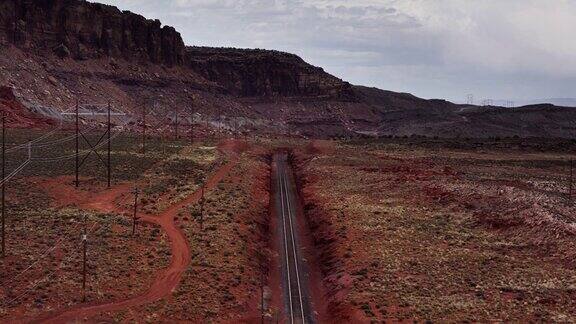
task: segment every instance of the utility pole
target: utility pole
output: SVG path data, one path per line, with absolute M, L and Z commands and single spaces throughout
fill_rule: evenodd
M 138 198 L 139 192 L 138 187 L 135 186 L 134 190 L 133 191 L 135 199 L 134 200 L 133 220 L 132 235 L 133 237 L 135 234 L 136 228 L 137 214 L 138 202 Z
M 17 45 L 17 41 L 18 25 L 18 16 L 17 9 L 15 6 L 14 15 L 14 33 L 13 37 L 14 45 Z
M 110 188 L 111 186 L 111 103 L 109 100 L 108 104 L 107 123 L 107 137 L 108 141 L 107 146 L 108 151 L 107 158 L 107 187 Z
M 89 157 L 93 154 L 97 156 L 99 160 L 106 169 L 107 177 L 107 187 L 111 189 L 112 163 L 111 157 L 112 137 L 111 119 L 112 113 L 112 105 L 109 100 L 107 107 L 107 112 L 84 112 L 80 113 L 80 106 L 79 99 L 76 99 L 75 113 L 61 113 L 64 115 L 75 115 L 75 121 L 75 185 L 77 189 L 79 186 L 79 171 Z M 92 144 L 80 128 L 79 115 L 98 116 L 106 116 L 107 120 L 107 124 L 106 131 L 103 131 L 96 144 Z M 80 144 L 81 137 L 88 145 L 90 149 L 80 160 Z M 98 151 L 101 146 L 105 144 L 107 144 L 107 161 Z M 107 143 L 102 142 L 107 139 Z M 121 116 L 126 114 L 117 114 Z
M 146 115 L 147 113 L 146 108 L 147 107 L 143 106 L 143 127 L 142 146 L 142 153 L 145 154 L 146 152 Z
M 569 199 L 572 199 L 573 193 L 573 172 L 574 174 L 573 168 L 574 170 L 573 163 L 573 159 L 571 159 L 570 162 L 570 169 L 569 186 Z
M 260 273 L 260 280 L 261 306 L 261 324 L 264 324 L 264 311 L 265 313 L 264 306 L 264 277 L 263 270 L 261 270 Z
M 80 137 L 79 130 L 79 99 L 76 100 L 75 119 L 75 129 L 76 133 L 75 142 L 76 153 L 75 158 L 75 185 L 77 189 L 79 186 L 79 135 Z
M 166 154 L 166 147 L 164 141 L 165 143 L 165 139 L 163 133 L 161 132 L 159 136 L 160 140 L 160 145 L 162 148 L 163 156 L 167 155 Z
M 86 288 L 87 266 L 87 240 L 88 242 L 87 235 L 87 217 L 88 216 L 84 215 L 84 226 L 82 238 L 83 246 L 83 282 L 82 286 L 83 292 L 83 302 L 86 302 Z
M 203 227 L 204 217 L 203 218 L 204 210 L 204 184 L 201 189 L 200 209 L 200 221 L 201 231 L 203 231 Z
M 2 215 L 2 257 L 5 257 L 5 148 L 6 144 L 5 137 L 6 139 L 5 123 L 6 115 L 4 109 L 2 112 L 2 172 L 2 183 L 1 196 L 2 194 L 1 201 L 2 205 L 1 209 Z
M 176 112 L 175 119 L 175 139 L 177 140 L 179 139 L 178 128 L 178 112 Z
M 189 129 L 190 135 L 190 142 L 192 146 L 194 143 L 194 111 L 192 108 L 190 111 L 190 125 L 189 123 L 190 131 Z

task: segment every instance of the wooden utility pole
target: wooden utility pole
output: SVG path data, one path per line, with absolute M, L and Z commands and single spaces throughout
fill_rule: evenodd
M 107 147 L 108 151 L 107 154 L 107 187 L 110 188 L 111 186 L 111 103 L 109 100 L 108 104 L 107 121 L 107 141 L 108 139 Z
M 146 127 L 147 129 L 146 122 L 146 117 L 147 113 L 146 106 L 143 106 L 142 129 L 142 152 L 144 155 L 146 152 Z
M 135 235 L 137 218 L 138 199 L 139 191 L 137 187 L 135 187 L 133 191 L 134 195 L 134 201 L 133 220 L 132 233 L 133 237 Z
M 573 172 L 574 174 L 573 168 L 574 170 L 573 162 L 574 162 L 572 158 L 570 161 L 570 169 L 569 186 L 569 199 L 572 199 L 573 195 Z
M 203 232 L 203 228 L 204 216 L 203 218 L 204 210 L 204 184 L 201 189 L 200 209 L 200 223 L 201 229 Z
M 189 127 L 190 127 L 189 131 L 190 135 L 190 144 L 193 145 L 194 143 L 194 111 L 192 108 L 190 111 L 190 122 Z
M 80 136 L 79 131 L 79 101 L 77 98 L 76 102 L 75 117 L 75 132 L 76 130 L 75 145 L 76 152 L 75 159 L 75 185 L 78 189 L 79 185 L 79 163 L 80 165 L 79 156 L 79 140 Z
M 260 280 L 261 304 L 261 324 L 264 324 L 264 315 L 265 311 L 264 306 L 264 274 L 262 269 L 260 272 Z
M 98 159 L 106 169 L 107 177 L 107 187 L 110 188 L 111 186 L 112 164 L 111 157 L 112 138 L 111 133 L 112 130 L 111 125 L 111 103 L 109 100 L 106 113 L 94 112 L 79 112 L 79 100 L 77 99 L 74 113 L 63 113 L 63 115 L 75 115 L 75 152 L 76 150 L 75 159 L 75 186 L 79 188 L 79 173 L 80 169 L 91 155 L 94 154 L 98 157 Z M 102 133 L 97 143 L 93 145 L 80 128 L 79 115 L 103 116 L 107 116 L 107 127 L 106 131 Z M 82 154 L 83 156 L 82 160 L 80 160 L 80 138 L 82 138 L 88 145 L 90 149 L 87 154 Z M 105 144 L 107 144 L 107 161 L 102 157 L 98 151 L 99 147 Z M 102 143 L 106 138 L 108 143 Z
M 17 8 L 15 8 L 14 13 L 14 24 L 13 35 L 13 39 L 14 45 L 17 45 L 18 39 L 17 34 L 18 36 L 18 23 L 19 19 L 18 15 Z
M 175 139 L 177 140 L 179 139 L 178 126 L 179 121 L 178 120 L 178 112 L 176 112 L 175 119 Z
M 82 285 L 83 293 L 83 300 L 85 303 L 86 299 L 86 289 L 87 267 L 87 243 L 88 239 L 87 238 L 87 217 L 88 216 L 84 215 L 84 228 L 82 237 L 83 247 L 83 281 Z
M 5 137 L 6 139 L 5 123 L 6 115 L 4 109 L 2 112 L 2 172 L 1 170 L 2 178 L 1 199 L 2 207 L 1 205 L 2 219 L 2 225 L 1 223 L 2 231 L 2 257 L 5 257 L 5 163 L 5 148 L 6 144 Z

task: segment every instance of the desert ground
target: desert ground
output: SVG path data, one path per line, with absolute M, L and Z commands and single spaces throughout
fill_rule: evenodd
M 574 196 L 569 196 L 570 163 L 576 143 L 569 141 L 506 139 L 454 141 L 419 137 L 328 141 L 240 136 L 206 136 L 192 140 L 150 136 L 144 152 L 139 134 L 123 133 L 114 139 L 111 154 L 113 168 L 111 188 L 107 188 L 106 170 L 94 154 L 81 169 L 78 189 L 74 182 L 74 161 L 63 157 L 75 156 L 70 134 L 64 131 L 46 135 L 47 131 L 8 130 L 8 149 L 38 137 L 31 154 L 37 158 L 6 184 L 6 256 L 0 260 L 2 286 L 0 316 L 2 322 L 211 322 L 288 322 L 305 318 L 307 322 L 398 322 L 525 321 L 570 322 L 576 320 L 576 273 L 574 269 L 576 208 Z M 6 169 L 15 169 L 29 154 L 27 148 L 10 150 Z M 83 269 L 83 234 L 87 235 L 86 273 Z M 289 228 L 294 241 L 281 239 Z M 302 317 L 297 312 L 299 298 L 302 303 Z M 93 142 L 99 134 L 86 135 Z M 294 248 L 292 255 L 285 244 Z
M 361 321 L 497 322 L 502 321 L 539 322 L 571 322 L 576 320 L 574 255 L 576 214 L 574 197 L 569 197 L 569 160 L 573 158 L 574 143 L 528 141 L 516 139 L 484 141 L 465 140 L 394 139 L 376 141 L 318 142 L 294 151 L 294 162 L 298 167 L 307 218 L 314 234 L 325 283 L 333 313 L 342 312 L 345 318 Z
M 278 1 L 264 9 L 242 1 L 148 1 L 143 7 L 134 1 L 109 1 L 112 5 L 82 0 L 1 0 L 0 5 L 0 172 L 0 323 L 372 323 L 535 322 L 576 323 L 576 108 L 551 104 L 573 102 L 569 71 L 575 52 L 565 47 L 574 35 L 565 33 L 570 10 L 568 4 L 510 4 L 472 4 L 450 11 L 437 4 L 403 4 L 410 1 L 371 1 L 361 4 L 338 1 Z M 535 36 L 553 34 L 559 46 L 534 41 Z M 525 21 L 497 26 L 504 12 Z M 296 27 L 311 33 L 283 34 Z

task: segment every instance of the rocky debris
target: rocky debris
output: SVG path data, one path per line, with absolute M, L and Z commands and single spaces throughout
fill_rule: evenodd
M 70 56 L 71 54 L 70 50 L 63 44 L 61 44 L 58 46 L 53 50 L 56 55 L 61 58 L 65 58 Z
M 5 114 L 7 124 L 15 128 L 45 127 L 53 124 L 56 122 L 31 112 L 25 105 L 24 106 L 14 93 L 12 88 L 4 86 L 0 86 L 0 108 Z
M 48 76 L 47 80 L 54 86 L 58 86 L 58 82 L 54 77 L 50 76 Z

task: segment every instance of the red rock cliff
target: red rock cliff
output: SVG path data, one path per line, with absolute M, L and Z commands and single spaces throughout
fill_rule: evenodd
M 9 42 L 21 47 L 36 50 L 50 50 L 61 56 L 70 56 L 76 59 L 86 59 L 104 56 L 122 57 L 130 60 L 139 59 L 161 64 L 174 65 L 183 63 L 184 44 L 180 35 L 174 28 L 166 26 L 162 27 L 159 20 L 148 20 L 141 16 L 128 12 L 123 12 L 112 6 L 77 0 L 1 0 L 0 5 L 0 39 L 4 42 Z
M 323 98 L 351 99 L 353 95 L 351 85 L 327 73 L 321 68 L 310 65 L 296 55 L 276 51 L 253 49 L 216 48 L 202 47 L 187 47 L 186 52 L 186 63 L 192 70 L 209 80 L 216 82 L 235 95 L 243 97 L 254 97 L 297 96 Z
M 349 84 L 325 72 L 320 68 L 308 64 L 295 55 L 275 51 L 193 47 L 186 48 L 180 35 L 174 28 L 166 26 L 162 27 L 159 20 L 148 20 L 141 16 L 127 11 L 122 12 L 116 7 L 79 0 L 0 0 L 0 42 L 13 44 L 23 49 L 43 55 L 47 52 L 53 53 L 61 57 L 70 57 L 77 60 L 91 59 L 106 56 L 123 58 L 131 62 L 150 62 L 158 64 L 186 66 L 204 78 L 217 84 L 228 93 L 240 97 L 302 97 L 318 99 L 353 99 L 354 95 Z

